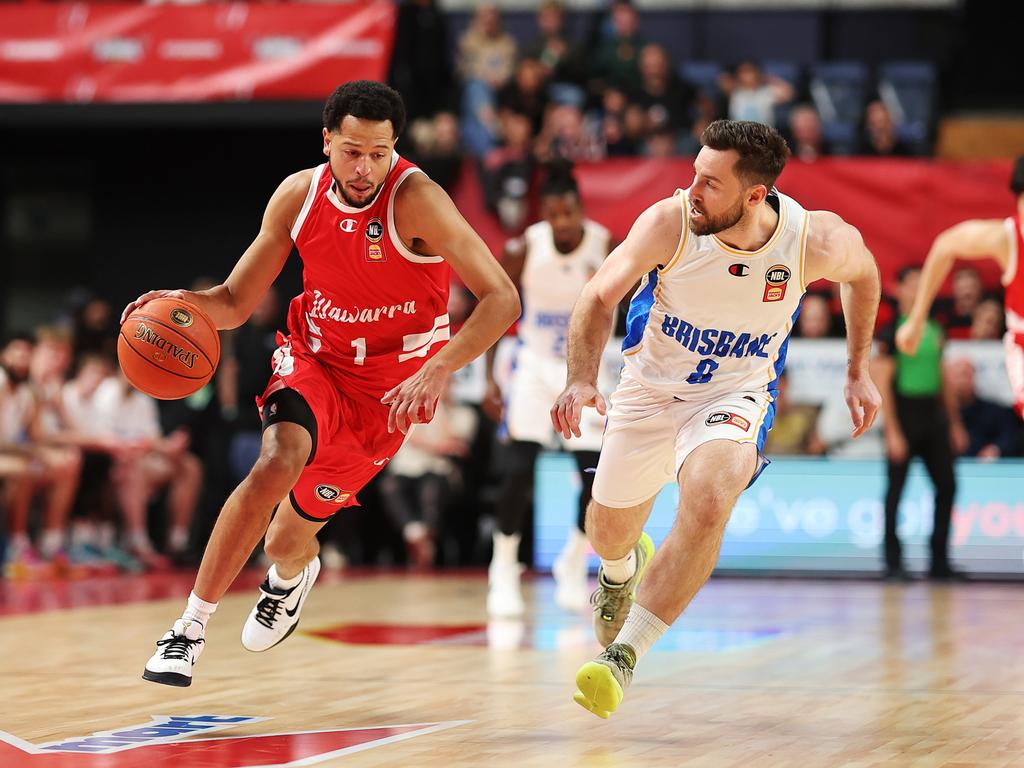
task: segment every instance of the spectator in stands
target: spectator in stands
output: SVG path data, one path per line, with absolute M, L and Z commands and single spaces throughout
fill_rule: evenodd
M 670 58 L 662 46 L 648 43 L 641 51 L 639 66 L 641 79 L 640 86 L 632 96 L 632 101 L 646 109 L 649 128 L 653 133 L 665 129 L 680 136 L 689 135 L 693 120 L 691 114 L 695 107 L 697 94 L 694 88 L 680 79 L 674 72 Z
M 788 376 L 783 370 L 778 379 L 778 393 L 775 399 L 776 409 L 775 421 L 766 441 L 764 451 L 765 455 L 797 455 L 821 452 L 812 440 L 820 406 L 806 403 L 792 403 L 789 399 L 789 385 Z
M 909 156 L 913 154 L 913 150 L 908 144 L 898 137 L 895 123 L 889 110 L 881 100 L 875 100 L 868 104 L 865 113 L 863 141 L 860 154 L 868 156 Z
M 679 144 L 678 134 L 665 125 L 661 125 L 652 130 L 645 143 L 643 155 L 654 158 L 669 158 L 678 154 Z
M 950 564 L 948 554 L 949 529 L 956 486 L 953 467 L 954 455 L 965 451 L 969 440 L 950 388 L 944 385 L 941 361 L 944 343 L 942 330 L 934 320 L 928 320 L 918 352 L 911 356 L 898 351 L 895 345 L 896 329 L 904 322 L 913 302 L 920 276 L 920 267 L 908 267 L 900 270 L 898 295 L 899 317 L 879 333 L 876 358 L 872 362 L 872 376 L 882 394 L 886 448 L 888 459 L 888 486 L 885 501 L 885 558 L 887 579 L 906 580 L 897 530 L 897 513 L 911 459 L 916 456 L 922 458 L 935 490 L 930 576 L 935 579 L 946 580 L 962 576 Z
M 564 160 L 572 163 L 604 159 L 604 148 L 600 134 L 600 128 L 595 121 L 586 118 L 579 107 L 571 104 L 559 104 L 549 109 L 543 132 L 537 140 L 537 157 L 542 162 L 550 162 L 556 160 Z
M 631 156 L 639 154 L 639 147 L 632 138 L 627 135 L 625 123 L 627 110 L 629 105 L 626 95 L 622 90 L 609 86 L 602 95 L 601 136 L 604 142 L 606 154 L 610 157 Z M 645 119 L 644 114 L 640 112 L 641 122 Z
M 821 121 L 818 111 L 813 105 L 804 103 L 796 106 L 789 113 L 789 129 L 787 139 L 794 157 L 803 162 L 813 162 L 821 157 L 829 155 L 831 151 L 823 137 Z
M 953 272 L 952 281 L 952 295 L 943 319 L 943 323 L 950 338 L 970 338 L 975 311 L 984 297 L 984 287 L 979 272 L 972 267 L 960 267 Z
M 568 83 L 581 84 L 586 76 L 582 53 L 567 34 L 565 12 L 561 2 L 547 1 L 538 6 L 537 21 L 539 36 L 525 46 L 524 56 L 540 61 L 546 79 L 555 83 Z
M 497 215 L 503 227 L 509 231 L 517 231 L 525 221 L 527 213 L 527 194 L 534 165 L 533 144 L 530 120 L 527 115 L 504 109 L 500 115 L 501 133 L 504 139 L 501 145 L 487 153 L 482 162 L 482 175 L 485 198 L 488 208 Z
M 438 112 L 452 109 L 453 78 L 449 60 L 447 18 L 434 0 L 405 0 L 399 6 L 396 19 L 393 51 L 388 78 L 388 83 L 402 94 L 409 124 L 420 118 L 429 118 Z
M 973 363 L 967 358 L 957 358 L 946 365 L 946 379 L 955 397 L 963 423 L 969 439 L 964 455 L 989 460 L 1015 455 L 1018 447 L 1017 419 L 1011 409 L 978 397 L 975 386 L 975 371 Z
M 609 85 L 617 87 L 629 92 L 635 92 L 641 85 L 639 62 L 639 54 L 647 41 L 639 34 L 639 21 L 636 9 L 630 3 L 623 0 L 617 0 L 610 5 L 611 35 L 600 42 L 591 59 L 590 84 L 591 93 L 599 97 L 604 88 Z
M 462 131 L 466 146 L 471 154 L 482 156 L 494 146 L 499 129 L 496 108 L 496 94 L 508 81 L 514 70 L 516 55 L 516 44 L 513 38 L 503 31 L 500 13 L 496 5 L 486 4 L 479 7 L 471 25 L 459 40 L 458 71 L 464 81 L 462 111 Z
M 430 119 L 419 120 L 410 125 L 408 133 L 412 144 L 411 159 L 432 179 L 450 193 L 461 173 L 463 159 L 461 148 L 458 119 L 452 112 L 439 112 Z
M 625 110 L 623 118 L 623 126 L 625 142 L 635 148 L 634 154 L 640 154 L 650 132 L 646 110 L 638 104 L 629 103 Z
M 201 486 L 202 468 L 198 459 L 189 450 L 189 438 L 186 430 L 178 430 L 165 437 L 161 433 L 158 410 L 155 401 L 133 388 L 119 370 L 118 375 L 105 380 L 96 391 L 96 404 L 104 429 L 122 444 L 115 456 L 113 475 L 115 490 L 124 518 L 129 552 L 147 567 L 156 569 L 167 566 L 167 559 L 157 553 L 151 542 L 147 528 L 147 507 L 159 490 L 167 487 L 170 522 L 167 550 L 172 559 L 182 558 L 187 550 L 189 529 Z
M 833 320 L 829 304 L 829 297 L 825 294 L 808 292 L 803 299 L 797 322 L 797 335 L 802 338 L 826 338 L 834 335 Z
M 35 344 L 31 335 L 14 334 L 0 353 L 0 452 L 8 457 L 5 463 L 15 466 L 8 493 L 10 542 L 5 567 L 8 575 L 33 577 L 54 574 L 66 565 L 64 554 L 64 531 L 79 479 L 80 459 L 75 450 L 36 443 L 41 434 L 39 401 L 31 375 Z M 32 502 L 37 494 L 46 498 L 38 553 L 29 540 L 29 516 Z M 52 360 L 42 367 L 48 376 L 54 366 Z
M 1002 339 L 1005 331 L 1005 315 L 1002 305 L 995 299 L 989 298 L 981 301 L 974 311 L 970 331 L 970 338 L 977 340 L 997 340 Z
M 792 101 L 795 95 L 792 85 L 783 79 L 764 73 L 758 65 L 750 61 L 744 61 L 737 66 L 734 73 L 724 73 L 720 80 L 721 91 L 728 96 L 728 117 L 733 120 L 747 120 L 774 126 L 776 118 L 776 107 Z
M 73 313 L 73 345 L 74 361 L 76 366 L 82 354 L 93 353 L 113 357 L 116 351 L 117 328 L 111 305 L 105 300 L 95 297 L 91 297 L 84 300 Z
M 442 516 L 451 493 L 459 484 L 457 468 L 452 459 L 466 456 L 470 441 L 477 425 L 476 413 L 471 407 L 455 403 L 448 388 L 438 403 L 433 420 L 414 430 L 400 452 L 393 457 L 380 480 L 379 489 L 389 517 L 402 534 L 409 564 L 418 568 L 431 567 L 435 559 L 435 544 L 442 525 Z
M 497 104 L 500 110 L 506 109 L 527 115 L 531 122 L 531 131 L 535 135 L 541 131 L 548 102 L 545 72 L 539 61 L 531 58 L 522 58 L 517 64 L 514 77 L 498 92 Z

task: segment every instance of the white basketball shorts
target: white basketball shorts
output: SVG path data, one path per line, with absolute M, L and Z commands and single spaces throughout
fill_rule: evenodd
M 593 488 L 593 499 L 604 506 L 618 508 L 635 506 L 655 496 L 668 482 L 674 482 L 685 459 L 698 445 L 718 439 L 755 443 L 760 454 L 774 417 L 774 405 L 769 394 L 762 391 L 725 393 L 696 401 L 683 401 L 666 392 L 649 388 L 636 381 L 625 368 L 612 399 L 602 449 Z M 767 464 L 760 460 L 752 482 Z
M 600 451 L 605 418 L 592 408 L 584 408 L 580 425 L 581 437 L 574 437 L 568 441 L 555 433 L 550 416 L 550 410 L 565 387 L 567 370 L 565 362 L 557 359 L 545 358 L 535 354 L 526 347 L 521 347 L 517 352 L 515 363 L 505 393 L 506 404 L 505 427 L 510 438 L 517 441 L 535 442 L 550 447 L 555 437 L 567 451 Z

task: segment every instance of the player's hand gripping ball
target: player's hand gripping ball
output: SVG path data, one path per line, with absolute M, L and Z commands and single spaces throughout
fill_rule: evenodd
M 147 302 L 129 315 L 121 326 L 117 347 L 119 363 L 128 380 L 139 390 L 155 398 L 167 400 L 183 398 L 201 389 L 212 377 L 220 358 L 220 342 L 217 330 L 211 320 L 195 305 L 179 299 L 162 297 Z

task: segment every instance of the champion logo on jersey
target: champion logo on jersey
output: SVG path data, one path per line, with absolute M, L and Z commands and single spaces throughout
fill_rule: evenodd
M 729 266 L 728 270 L 731 275 L 739 277 L 743 277 L 749 274 L 749 268 L 747 265 L 740 263 L 734 263 Z
M 791 276 L 791 272 L 789 268 L 783 265 L 776 265 L 771 267 L 766 271 L 765 278 L 766 283 L 763 298 L 763 302 L 777 302 L 784 299 L 786 291 L 786 286 Z
M 350 498 L 352 492 L 343 491 L 335 486 L 325 484 L 321 484 L 316 487 L 314 492 L 318 499 L 327 503 L 338 504 L 342 504 Z
M 343 232 L 350 233 L 354 232 L 357 229 L 358 223 L 356 219 L 346 218 L 339 223 L 339 227 Z

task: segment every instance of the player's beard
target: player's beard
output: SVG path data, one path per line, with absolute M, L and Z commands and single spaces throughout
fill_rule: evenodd
M 702 236 L 719 233 L 732 227 L 741 221 L 744 215 L 744 200 L 740 198 L 734 207 L 716 216 L 712 216 L 699 206 L 695 206 L 701 213 L 701 222 L 695 222 L 691 217 L 689 225 L 691 232 L 698 236 Z
M 342 198 L 347 205 L 354 208 L 365 208 L 374 202 L 384 182 L 382 181 L 374 187 L 371 194 L 367 197 L 365 201 L 360 201 L 354 200 L 347 194 L 345 185 L 339 182 L 335 176 L 335 188 L 339 191 Z

